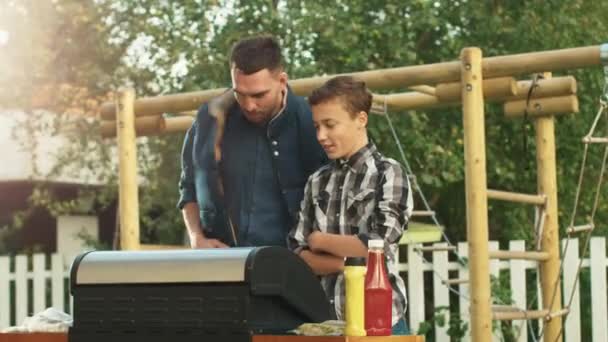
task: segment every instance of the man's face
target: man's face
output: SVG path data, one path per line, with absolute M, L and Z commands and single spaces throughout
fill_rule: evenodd
M 262 125 L 268 122 L 282 107 L 283 96 L 283 92 L 286 88 L 287 82 L 287 75 L 280 70 L 274 71 L 263 69 L 252 74 L 246 74 L 236 67 L 231 68 L 232 83 L 236 100 L 241 108 L 247 120 L 255 124 Z
M 359 112 L 353 117 L 343 106 L 340 99 L 332 99 L 332 100 L 312 106 L 313 119 L 317 134 L 317 139 L 330 159 L 348 158 L 358 151 L 362 147 L 366 144 L 367 132 L 366 134 L 367 114 L 364 112 Z

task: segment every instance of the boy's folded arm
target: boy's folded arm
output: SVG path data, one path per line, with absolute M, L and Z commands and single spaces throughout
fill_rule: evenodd
M 367 247 L 357 235 L 345 235 L 325 233 L 318 231 L 314 231 L 307 238 L 308 245 L 311 251 L 319 253 L 326 253 L 342 259 L 346 257 L 367 257 Z
M 314 252 L 308 249 L 304 249 L 300 251 L 299 255 L 311 268 L 315 274 L 320 276 L 332 274 L 342 272 L 344 268 L 344 259 L 330 254 Z

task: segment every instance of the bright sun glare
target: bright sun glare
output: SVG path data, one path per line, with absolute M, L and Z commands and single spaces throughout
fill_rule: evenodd
M 5 46 L 9 39 L 9 32 L 4 30 L 1 30 L 0 28 L 0 47 Z

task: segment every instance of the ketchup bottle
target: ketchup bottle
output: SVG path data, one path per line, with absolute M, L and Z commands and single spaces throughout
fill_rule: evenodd
M 365 281 L 365 328 L 368 336 L 386 336 L 391 335 L 392 329 L 392 287 L 388 279 L 386 267 L 384 260 L 384 240 L 368 240 L 368 263 Z

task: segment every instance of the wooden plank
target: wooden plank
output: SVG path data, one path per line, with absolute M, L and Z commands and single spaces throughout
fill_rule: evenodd
M 407 247 L 408 259 L 408 282 L 407 286 L 408 296 L 408 306 L 409 320 L 408 325 L 412 333 L 413 332 L 417 332 L 420 324 L 425 321 L 425 299 L 423 278 L 424 279 L 423 261 L 422 257 L 414 249 L 419 246 L 409 244 Z
M 572 291 L 574 291 L 574 295 L 570 307 L 570 313 L 564 319 L 564 336 L 566 341 L 571 342 L 581 342 L 581 319 L 580 315 L 581 311 L 580 306 L 580 286 L 578 282 L 575 286 L 574 282 L 579 262 L 579 242 L 577 238 L 569 240 L 568 250 L 566 252 L 563 256 L 563 291 L 565 300 L 569 300 Z M 565 238 L 562 242 L 562 250 L 564 249 L 567 242 Z
M 593 341 L 608 341 L 608 318 L 607 301 L 606 258 L 606 243 L 604 237 L 592 237 L 590 243 L 590 255 L 591 263 L 590 267 L 591 281 L 591 289 L 592 303 L 591 307 L 592 315 L 592 331 Z
M 525 261 L 523 260 L 513 259 L 509 261 L 510 277 L 510 286 L 512 295 L 513 305 L 520 308 L 527 308 L 526 289 L 526 274 Z M 527 320 L 513 322 L 516 339 L 517 342 L 528 342 Z M 518 240 L 516 241 L 510 241 L 509 248 L 512 251 L 525 251 L 525 241 Z
M 46 299 L 45 290 L 46 286 L 45 267 L 45 255 L 41 253 L 37 253 L 33 255 L 33 315 L 42 311 L 46 308 Z
M 460 317 L 462 321 L 467 323 L 467 328 L 463 337 L 463 341 L 470 341 L 470 326 L 471 328 L 470 320 L 469 307 L 470 303 L 469 296 L 469 284 L 470 283 L 467 282 L 459 284 L 458 290 L 460 294 L 459 299 L 459 309 Z M 459 242 L 458 245 L 458 255 L 468 260 L 468 244 L 465 242 Z M 468 261 L 466 266 L 460 265 L 458 272 L 458 279 L 469 279 Z
M 55 308 L 65 312 L 64 295 L 64 267 L 62 255 L 58 254 L 53 254 L 51 258 L 51 287 L 52 291 L 51 302 L 51 306 Z
M 10 288 L 9 285 L 9 256 L 0 256 L 0 298 L 6 298 L 7 300 L 0 300 L 0 329 L 10 326 L 10 300 L 7 299 L 10 298 L 9 293 Z
M 68 337 L 67 333 L 6 333 L 4 334 L 0 333 L 0 342 L 68 342 Z
M 412 335 L 406 336 L 366 336 L 362 337 L 348 336 L 305 336 L 283 335 L 254 335 L 252 338 L 252 342 L 425 342 L 424 336 L 416 336 Z
M 445 322 L 444 326 L 442 327 L 435 323 L 435 340 L 439 342 L 446 341 L 450 341 L 450 338 L 447 332 L 449 319 L 449 309 L 450 305 L 449 294 L 449 287 L 442 283 L 442 280 L 448 279 L 448 252 L 444 250 L 433 251 L 433 267 L 434 271 L 433 284 L 433 294 L 434 306 L 435 308 L 442 307 L 448 307 L 448 310 L 443 310 L 442 312 L 444 316 Z M 448 247 L 448 243 L 436 243 L 432 245 L 435 248 L 444 248 Z
M 17 255 L 15 258 L 15 290 L 16 306 L 15 310 L 16 313 L 15 322 L 17 325 L 21 325 L 23 321 L 28 315 L 28 308 L 27 265 L 27 255 Z

